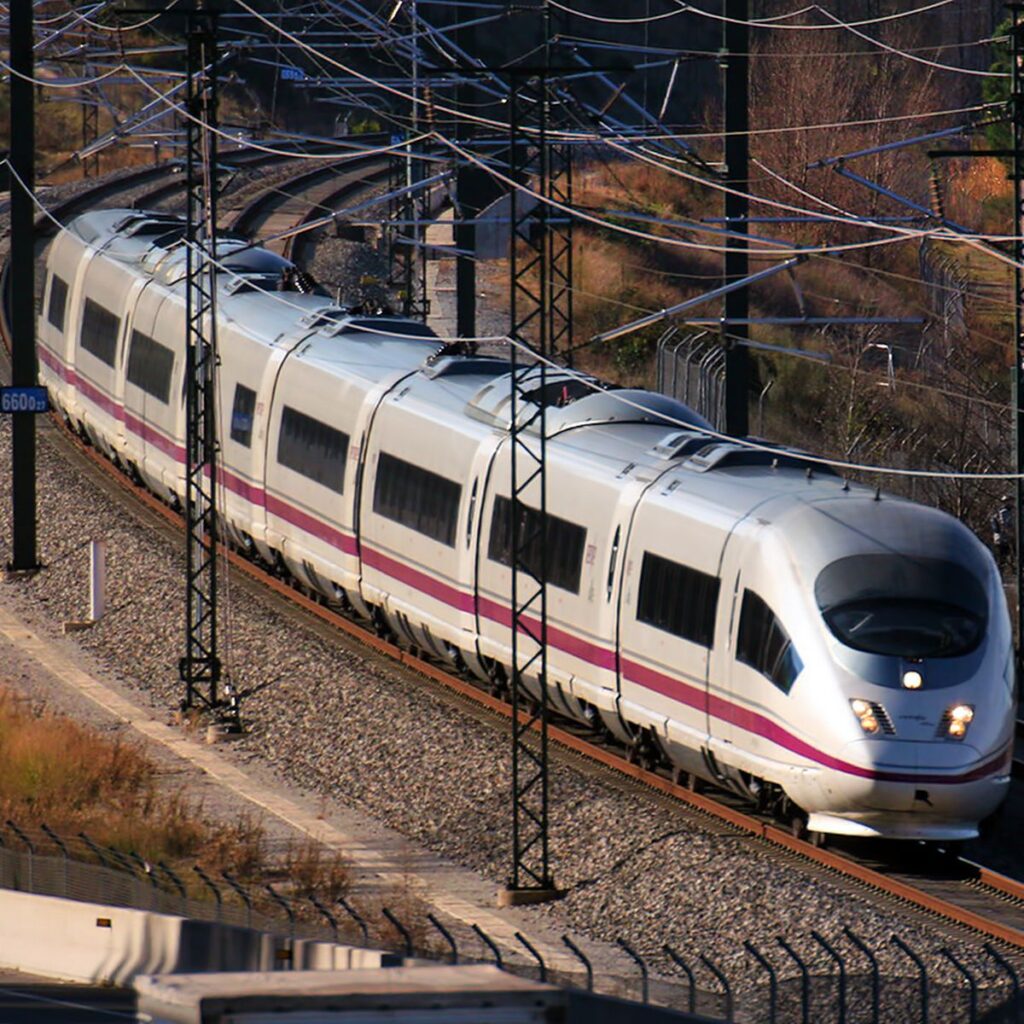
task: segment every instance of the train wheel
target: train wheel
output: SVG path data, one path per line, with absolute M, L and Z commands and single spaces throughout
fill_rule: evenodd
M 794 812 L 790 818 L 789 823 L 790 831 L 793 836 L 798 839 L 804 840 L 808 839 L 809 835 L 807 828 L 807 817 L 801 812 Z

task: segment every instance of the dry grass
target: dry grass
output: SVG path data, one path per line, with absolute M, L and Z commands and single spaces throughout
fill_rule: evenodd
M 183 790 L 168 791 L 160 786 L 158 767 L 139 746 L 118 735 L 106 735 L 43 707 L 35 707 L 9 690 L 0 688 L 0 820 L 12 819 L 23 829 L 36 831 L 44 824 L 68 838 L 85 831 L 95 843 L 154 862 L 165 861 L 192 883 L 191 865 L 198 863 L 213 877 L 226 870 L 243 883 L 259 886 L 266 881 L 284 879 L 295 894 L 332 902 L 349 891 L 353 877 L 349 861 L 338 852 L 329 852 L 312 839 L 291 848 L 279 863 L 268 857 L 263 823 L 248 813 L 226 823 L 208 819 L 200 802 L 190 799 Z
M 281 866 L 281 873 L 290 882 L 293 894 L 300 897 L 316 896 L 322 901 L 332 904 L 352 889 L 352 866 L 348 859 L 338 852 L 327 850 L 323 844 L 311 838 L 307 838 L 298 843 L 289 844 Z

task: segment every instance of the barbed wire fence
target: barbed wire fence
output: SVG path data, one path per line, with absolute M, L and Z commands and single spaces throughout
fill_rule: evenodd
M 538 980 L 700 1014 L 712 1020 L 797 1024 L 810 1021 L 855 1024 L 862 1022 L 1019 1024 L 1024 1018 L 1019 966 L 1011 951 L 986 942 L 970 965 L 949 946 L 936 950 L 919 950 L 896 934 L 888 942 L 906 962 L 909 975 L 894 977 L 879 968 L 880 951 L 848 927 L 835 936 L 812 931 L 800 939 L 779 937 L 769 949 L 737 937 L 735 955 L 726 963 L 695 952 L 646 942 L 641 950 L 620 936 L 614 943 L 622 958 L 612 971 L 586 950 L 587 941 L 565 934 L 560 940 L 575 971 L 547 962 L 528 937 L 516 932 L 520 951 L 504 948 L 477 924 L 467 925 L 439 916 L 413 894 L 395 894 L 390 906 L 381 893 L 346 894 L 323 900 L 292 876 L 257 883 L 195 865 L 186 869 L 97 843 L 86 833 L 64 836 L 45 826 L 29 830 L 8 819 L 0 830 L 0 888 L 22 892 L 183 917 L 276 934 L 283 940 L 282 968 L 288 968 L 297 939 L 331 942 L 449 963 L 487 963 Z

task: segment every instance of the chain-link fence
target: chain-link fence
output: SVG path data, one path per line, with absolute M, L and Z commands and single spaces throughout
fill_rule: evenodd
M 715 1020 L 794 1024 L 833 1022 L 837 1024 L 975 1024 L 1020 1024 L 1024 1019 L 1019 951 L 986 943 L 965 956 L 951 945 L 921 951 L 895 934 L 881 947 L 869 943 L 848 927 L 835 936 L 809 931 L 805 936 L 782 938 L 760 948 L 739 938 L 727 961 L 655 942 L 630 943 L 620 938 L 612 944 L 621 954 L 614 964 L 587 951 L 587 942 L 566 934 L 560 939 L 566 955 L 556 964 L 548 962 L 528 937 L 516 932 L 517 949 L 501 946 L 479 926 L 441 918 L 415 897 L 397 893 L 391 906 L 379 895 L 341 896 L 327 904 L 292 879 L 281 878 L 274 884 L 244 884 L 228 872 L 211 873 L 196 865 L 188 870 L 95 843 L 85 832 L 70 838 L 46 828 L 28 830 L 9 820 L 0 831 L 0 888 L 222 923 L 287 936 L 291 948 L 297 939 L 329 941 L 445 962 L 488 962 L 519 974 L 567 986 L 698 1013 Z M 881 966 L 883 956 L 899 958 L 905 969 L 896 973 Z

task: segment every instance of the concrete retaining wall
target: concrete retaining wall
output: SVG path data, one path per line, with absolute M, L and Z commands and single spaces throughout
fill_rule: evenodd
M 128 984 L 136 975 L 218 971 L 247 971 L 288 969 L 292 955 L 296 966 L 308 969 L 345 969 L 400 965 L 402 958 L 391 953 L 297 939 L 293 953 L 287 938 L 234 926 L 187 919 L 175 916 L 0 889 L 0 965 L 54 978 L 95 983 Z

